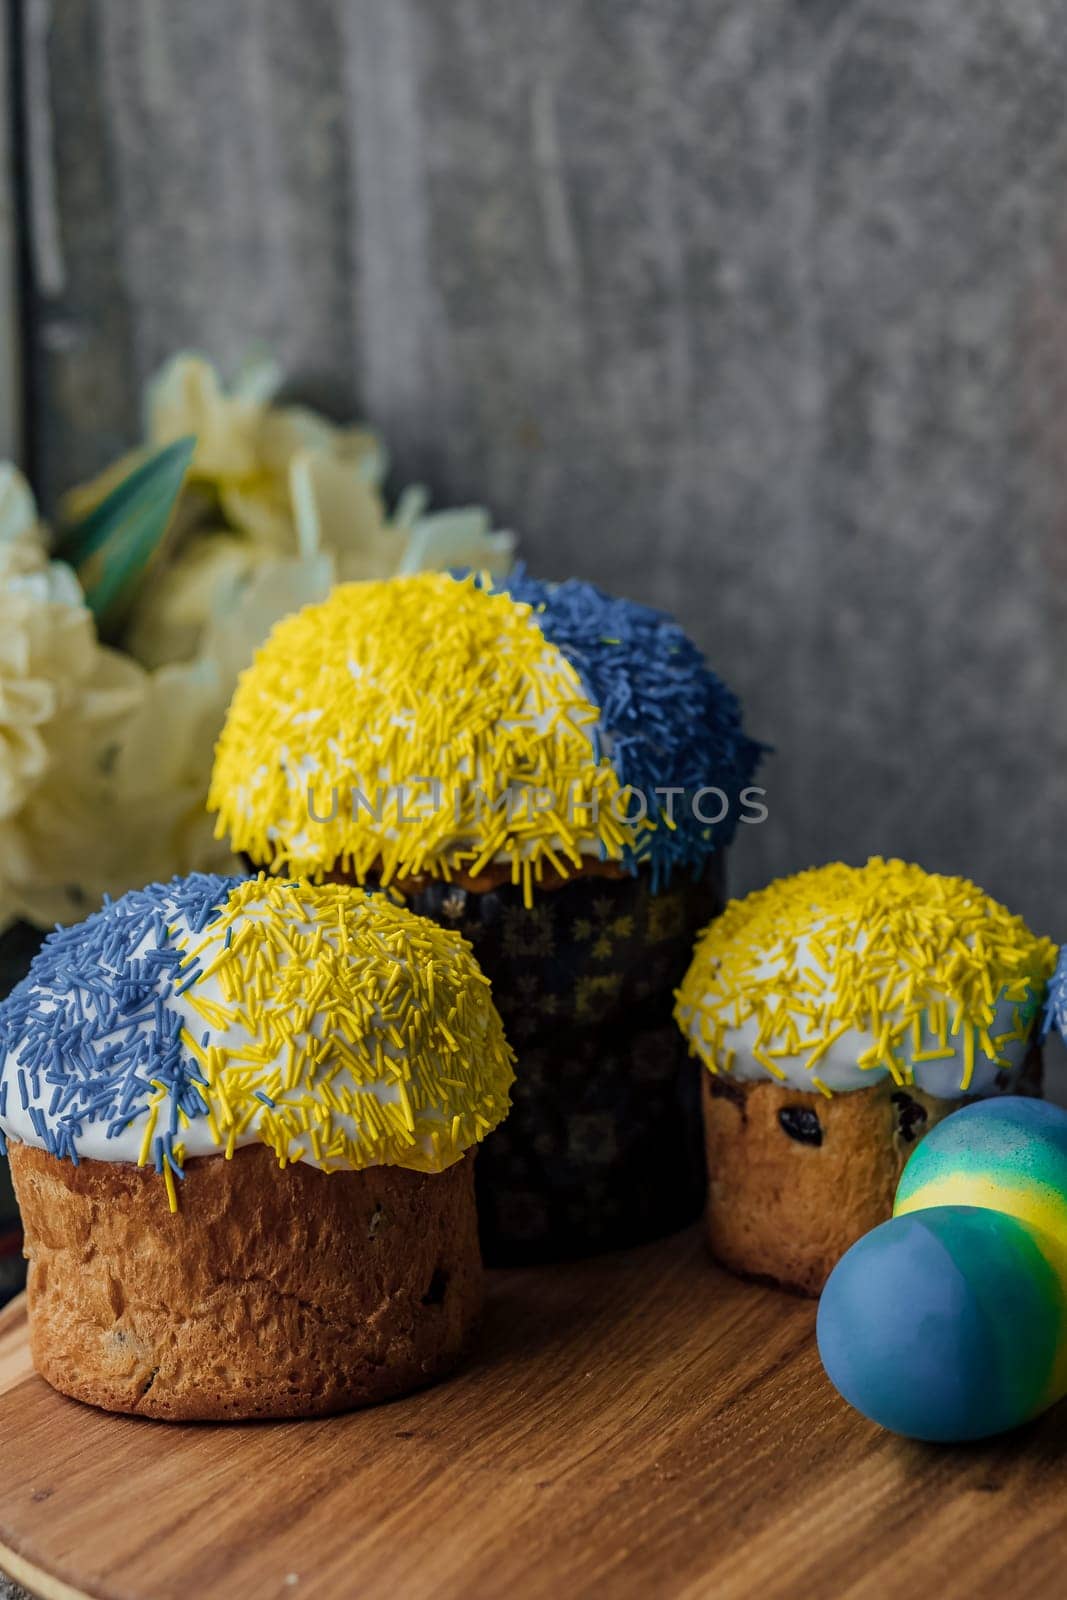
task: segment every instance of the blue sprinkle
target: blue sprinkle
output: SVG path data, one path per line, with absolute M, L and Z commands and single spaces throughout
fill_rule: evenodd
M 553 586 L 529 577 L 521 565 L 494 587 L 533 607 L 542 632 L 573 665 L 592 704 L 600 709 L 600 725 L 593 738 L 599 760 L 602 732 L 610 741 L 611 760 L 621 785 L 645 794 L 654 819 L 657 787 L 684 790 L 675 800 L 676 829 L 662 824 L 638 834 L 635 850 L 627 848 L 625 859 L 632 871 L 644 860 L 651 865 L 653 891 L 666 885 L 675 867 L 699 873 L 711 852 L 729 845 L 739 822 L 741 792 L 751 783 L 766 748 L 743 733 L 739 701 L 707 666 L 699 650 L 673 619 L 646 606 L 607 595 L 593 585 L 573 579 Z M 692 797 L 705 787 L 721 788 L 730 803 L 722 821 L 706 825 L 692 812 Z M 709 812 L 721 808 L 705 800 Z
M 1043 1029 L 1045 1034 L 1054 1029 L 1059 1032 L 1063 1039 L 1067 1041 L 1067 944 L 1061 948 L 1056 969 L 1050 981 L 1043 1021 Z
M 276 1101 L 273 1099 L 264 1091 L 258 1089 L 253 1092 L 253 1097 L 257 1099 L 262 1103 L 272 1109 L 276 1107 Z
M 10 1082 L 16 1082 L 21 1105 L 45 1148 L 76 1162 L 76 1142 L 86 1126 L 98 1124 L 110 1139 L 145 1114 L 153 1094 L 152 1079 L 165 1084 L 171 1093 L 171 1129 L 156 1148 L 157 1171 L 168 1156 L 179 1107 L 191 1118 L 209 1111 L 199 1066 L 180 1044 L 184 1018 L 171 1004 L 176 993 L 194 983 L 200 971 L 180 972 L 184 954 L 167 942 L 178 919 L 199 933 L 218 917 L 241 878 L 194 874 L 127 894 L 76 925 L 49 933 L 29 972 L 0 1005 L 0 1118 L 6 1117 Z

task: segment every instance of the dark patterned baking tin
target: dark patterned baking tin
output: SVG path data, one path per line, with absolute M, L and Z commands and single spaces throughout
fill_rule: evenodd
M 652 895 L 646 871 L 635 877 L 578 876 L 539 894 L 533 909 L 524 908 L 520 889 L 509 885 L 477 893 L 436 881 L 408 898 L 411 908 L 463 933 L 474 947 L 518 1058 L 512 1112 L 478 1152 L 477 1175 L 483 1249 L 490 1265 L 533 1263 L 631 1246 L 675 1230 L 700 1216 L 706 1189 L 698 1070 L 672 1017 L 673 993 L 690 961 L 697 933 L 724 905 L 724 866 L 720 852 L 700 880 L 677 873 L 668 888 Z

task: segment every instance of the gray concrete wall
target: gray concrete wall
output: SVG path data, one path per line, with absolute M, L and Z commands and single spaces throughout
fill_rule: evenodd
M 575 572 L 676 611 L 745 699 L 752 729 L 779 747 L 768 773 L 772 821 L 747 833 L 734 876 L 740 887 L 825 858 L 895 852 L 975 877 L 1054 934 L 1067 925 L 1058 830 L 1067 797 L 1067 97 L 1067 9 L 1052 0 L 478 0 L 62 0 L 24 0 L 33 255 L 31 420 L 35 467 L 49 501 L 134 437 L 141 383 L 174 348 L 195 343 L 232 368 L 258 343 L 278 352 L 304 394 L 384 428 L 400 480 L 426 479 L 440 501 L 483 500 L 522 534 L 530 565 L 547 576 Z

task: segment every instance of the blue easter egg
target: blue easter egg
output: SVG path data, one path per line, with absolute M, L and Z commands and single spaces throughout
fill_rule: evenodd
M 820 1303 L 817 1322 L 818 1347 L 826 1372 L 843 1397 L 864 1415 L 887 1429 L 916 1439 L 947 1442 L 981 1438 L 1015 1426 L 1042 1410 L 1064 1391 L 1056 1356 L 1067 1331 L 1063 1285 L 1043 1249 L 1041 1232 L 1016 1218 L 976 1207 L 951 1205 L 901 1215 L 873 1230 L 849 1250 L 830 1275 Z

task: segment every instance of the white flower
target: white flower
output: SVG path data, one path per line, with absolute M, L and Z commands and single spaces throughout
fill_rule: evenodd
M 206 625 L 216 616 L 225 612 L 237 590 L 268 557 L 251 542 L 223 528 L 191 535 L 158 578 L 149 580 L 137 602 L 124 635 L 124 648 L 147 668 L 193 660 L 200 650 Z
M 229 847 L 216 841 L 205 804 L 206 784 L 211 768 L 214 745 L 232 688 L 214 663 L 203 661 L 166 667 L 145 675 L 145 695 L 120 728 L 109 773 L 110 802 L 122 828 L 114 831 L 105 876 L 119 891 L 193 870 L 226 872 L 238 869 Z
M 151 451 L 193 434 L 198 442 L 162 564 L 157 564 L 134 604 L 122 646 L 147 668 L 196 659 L 205 650 L 207 637 L 251 584 L 274 565 L 284 574 L 294 559 L 329 557 L 334 581 L 373 579 L 430 568 L 472 566 L 500 573 L 512 564 L 516 542 L 510 533 L 493 532 L 488 514 L 480 508 L 429 514 L 425 490 L 407 489 L 391 519 L 381 490 L 387 464 L 381 441 L 365 428 L 338 426 L 307 408 L 276 403 L 280 374 L 274 363 L 260 362 L 248 368 L 228 392 L 204 357 L 184 353 L 170 360 L 148 389 L 145 447 L 67 497 L 64 514 L 74 521 L 85 515 Z
M 41 923 L 84 913 L 100 897 L 83 885 L 92 877 L 94 854 L 102 833 L 115 824 L 103 808 L 107 763 L 117 730 L 141 698 L 143 674 L 132 662 L 99 646 L 94 623 L 72 572 L 60 563 L 48 561 L 31 493 L 13 467 L 0 467 L 0 930 L 21 915 Z
M 246 369 L 228 394 L 224 390 L 212 365 L 200 356 L 184 354 L 173 357 L 150 386 L 147 402 L 148 442 L 154 449 L 192 434 L 198 442 L 189 478 L 216 493 L 225 524 L 273 552 L 293 554 L 294 526 L 289 491 L 289 472 L 292 461 L 299 453 L 310 452 L 347 463 L 362 480 L 379 483 L 386 467 L 379 440 L 365 429 L 337 426 L 304 407 L 273 404 L 282 374 L 272 362 L 259 362 Z
M 38 522 L 35 501 L 27 483 L 12 464 L 4 462 L 0 464 L 0 584 L 11 578 L 42 572 L 48 564 L 44 531 Z
M 430 514 L 422 488 L 405 491 L 390 518 L 381 489 L 387 465 L 381 443 L 365 429 L 338 426 L 304 408 L 276 403 L 278 369 L 259 362 L 226 393 L 209 362 L 186 354 L 168 363 L 147 394 L 147 443 L 67 498 L 66 518 L 80 521 L 153 450 L 193 433 L 197 447 L 161 556 L 132 609 L 121 653 L 103 647 L 74 572 L 50 559 L 30 489 L 14 468 L 0 466 L 0 931 L 18 917 L 42 925 L 78 919 L 97 907 L 102 896 L 190 870 L 232 870 L 236 864 L 214 835 L 205 804 L 214 748 L 236 680 L 276 621 L 301 605 L 324 599 L 334 583 L 458 565 L 505 571 L 515 555 L 513 535 L 496 532 L 480 507 Z
M 313 452 L 298 452 L 290 466 L 291 497 L 301 551 L 326 551 L 334 557 L 338 582 L 377 579 L 429 569 L 442 570 L 459 566 L 504 573 L 514 561 L 515 537 L 507 532 L 493 533 L 489 513 L 477 507 L 427 514 L 428 495 L 422 487 L 409 488 L 401 497 L 394 520 L 388 521 L 379 492 L 364 480 L 354 464 Z

